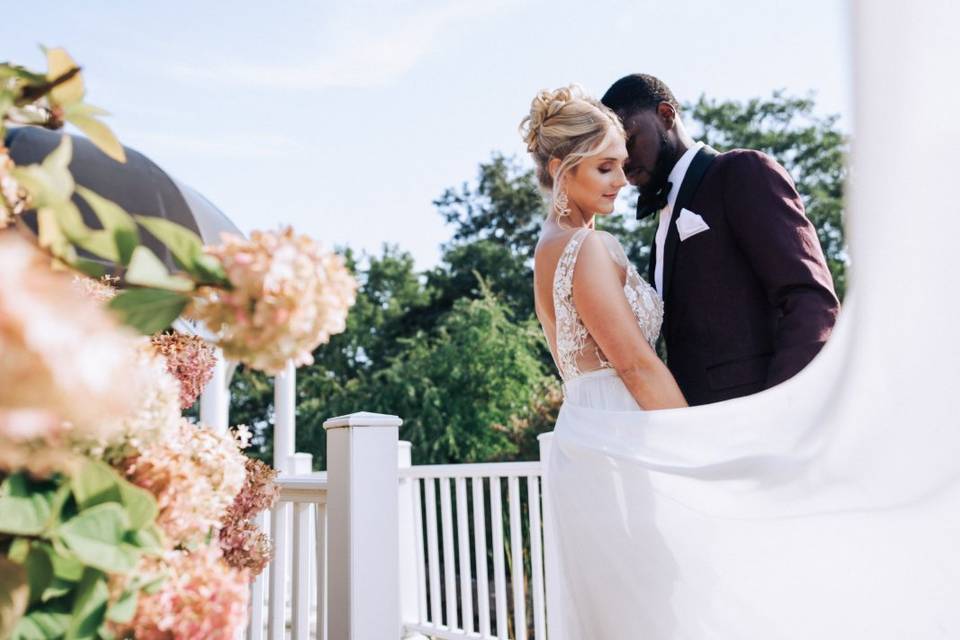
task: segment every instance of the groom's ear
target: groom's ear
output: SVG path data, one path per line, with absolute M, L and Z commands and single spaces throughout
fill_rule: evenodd
M 673 105 L 668 102 L 660 102 L 657 107 L 657 113 L 659 118 L 666 129 L 669 130 L 673 128 L 677 118 L 677 112 Z

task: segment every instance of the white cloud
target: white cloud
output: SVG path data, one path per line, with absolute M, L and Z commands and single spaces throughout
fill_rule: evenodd
M 250 64 L 237 61 L 200 65 L 177 65 L 167 67 L 166 72 L 176 80 L 192 84 L 246 86 L 262 89 L 318 89 L 334 87 L 373 87 L 388 84 L 400 78 L 431 52 L 444 31 L 455 24 L 491 14 L 507 4 L 505 0 L 490 0 L 479 2 L 459 0 L 410 15 L 386 16 L 355 15 L 328 29 L 333 46 L 316 53 L 314 58 L 295 63 L 277 64 L 264 63 Z

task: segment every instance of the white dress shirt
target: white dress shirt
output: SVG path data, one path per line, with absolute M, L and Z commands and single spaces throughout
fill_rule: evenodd
M 667 200 L 667 204 L 659 213 L 659 223 L 655 239 L 656 249 L 654 272 L 655 287 L 658 293 L 663 297 L 663 262 L 665 242 L 667 236 L 675 202 L 681 185 L 688 169 L 698 151 L 705 145 L 701 142 L 696 142 L 679 159 L 668 176 L 668 180 L 672 185 Z

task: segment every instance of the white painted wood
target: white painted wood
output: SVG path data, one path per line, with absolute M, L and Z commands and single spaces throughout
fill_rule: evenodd
M 310 607 L 311 603 L 310 594 L 311 548 L 314 544 L 311 528 L 311 510 L 312 506 L 308 503 L 294 503 L 293 508 L 293 543 L 292 547 L 294 553 L 292 595 L 292 629 L 294 638 L 307 638 L 309 634 Z
M 438 540 L 437 529 L 435 479 L 429 478 L 424 480 L 425 484 L 424 507 L 426 511 L 427 542 L 428 552 L 430 596 L 430 602 L 429 621 L 439 627 L 443 624 L 443 615 L 441 609 L 441 601 Z
M 204 387 L 201 393 L 199 410 L 200 414 L 200 421 L 220 433 L 224 433 L 228 428 L 229 395 L 226 376 L 228 365 L 220 349 L 216 349 L 216 362 L 213 369 L 211 378 Z
M 445 625 L 452 629 L 460 628 L 457 612 L 457 591 L 455 575 L 456 569 L 456 561 L 454 555 L 454 537 L 452 523 L 452 516 L 450 482 L 449 478 L 439 478 L 440 489 L 444 579 L 444 600 L 446 607 Z
M 545 627 L 545 596 L 544 585 L 540 494 L 538 476 L 531 476 L 527 478 L 528 496 L 528 505 L 530 540 L 532 599 L 534 626 L 534 639 L 539 640 L 544 640 L 546 634 Z
M 245 637 L 249 640 L 263 640 L 264 636 L 264 609 L 265 605 L 264 598 L 265 594 L 266 576 L 266 569 L 253 581 L 250 590 L 250 613 Z M 266 526 L 266 516 L 265 512 L 261 512 L 255 519 L 255 523 L 258 530 L 264 531 Z
M 465 478 L 472 477 L 502 477 L 539 475 L 541 471 L 540 462 L 514 462 L 446 465 L 417 465 L 400 471 L 401 477 L 437 478 L 442 477 L 454 478 L 461 477 Z
M 472 576 L 470 556 L 470 533 L 468 516 L 469 508 L 468 504 L 465 478 L 455 478 L 456 503 L 458 562 L 458 567 L 460 579 L 460 601 L 462 617 L 461 627 L 468 633 L 475 631 L 473 608 L 473 595 Z
M 327 590 L 327 525 L 326 502 L 324 497 L 324 502 L 319 502 L 314 506 L 315 524 L 314 530 L 316 535 L 314 554 L 316 561 L 316 593 L 315 636 L 316 640 L 325 640 L 327 636 L 327 602 L 326 598 Z
M 382 640 L 397 637 L 400 630 L 398 472 L 397 466 L 398 430 L 403 421 L 395 416 L 356 414 L 328 420 L 325 424 L 328 456 L 328 492 L 327 503 L 328 525 L 328 635 L 331 640 Z
M 415 478 L 410 480 L 414 485 L 413 491 L 414 507 L 416 564 L 417 578 L 417 622 L 423 624 L 428 621 L 426 595 L 426 565 L 424 549 L 423 526 L 423 519 L 421 491 L 423 480 Z
M 555 600 L 558 589 L 555 583 L 555 556 L 556 552 L 554 534 L 550 525 L 552 521 L 551 517 L 549 493 L 548 460 L 549 462 L 553 433 L 546 433 L 538 436 L 538 441 L 540 454 L 541 478 L 542 508 L 541 512 L 544 525 L 543 529 L 544 559 L 544 582 L 546 626 L 548 636 L 552 625 L 551 621 L 556 619 L 558 612 L 551 612 L 551 603 Z
M 289 544 L 287 535 L 288 529 L 289 507 L 288 503 L 277 503 L 271 511 L 271 535 L 274 545 L 274 556 L 269 566 L 268 638 L 272 639 L 284 637 L 286 622 L 285 600 L 286 596 L 287 565 L 286 561 Z
M 422 522 L 419 518 L 419 480 L 415 478 L 400 478 L 398 492 L 400 566 L 400 628 L 397 632 L 403 634 L 403 626 L 407 623 L 420 623 L 425 621 L 425 617 L 421 615 L 421 601 L 425 605 L 422 583 L 423 571 Z M 398 470 L 411 467 L 411 453 L 412 447 L 410 442 L 400 441 L 398 445 L 397 458 Z M 407 633 L 404 637 L 409 640 L 427 640 L 423 635 Z
M 505 554 L 503 530 L 501 485 L 499 478 L 490 478 L 492 546 L 494 571 L 496 623 L 497 638 L 508 640 L 507 601 L 504 554 Z
M 523 541 L 521 522 L 521 515 L 519 481 L 518 477 L 510 477 L 508 481 L 510 534 L 511 544 L 511 578 L 513 598 L 514 636 L 516 640 L 526 640 L 527 636 L 526 611 L 526 604 L 524 584 Z
M 476 561 L 477 589 L 477 601 L 479 632 L 484 637 L 490 636 L 491 630 L 490 617 L 489 586 L 487 566 L 487 555 L 486 524 L 484 498 L 484 478 L 475 476 L 471 481 L 472 486 L 474 511 L 473 516 L 474 546 L 474 554 Z
M 289 465 L 290 459 L 295 450 L 296 373 L 292 362 L 287 362 L 285 369 L 274 378 L 274 438 L 273 467 L 281 472 L 292 472 Z

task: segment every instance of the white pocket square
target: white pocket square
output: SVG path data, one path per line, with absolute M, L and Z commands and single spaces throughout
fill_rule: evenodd
M 676 223 L 679 234 L 680 240 L 684 241 L 692 236 L 707 230 L 710 228 L 702 218 L 701 216 L 683 207 Z

